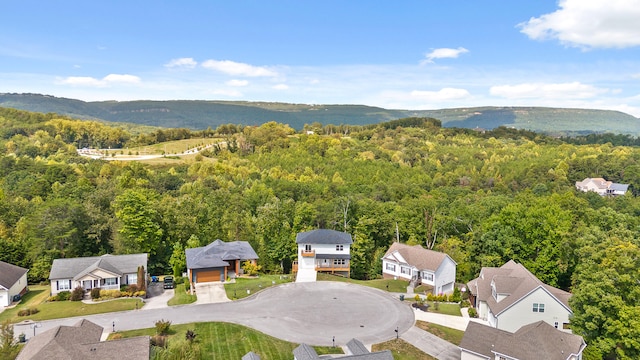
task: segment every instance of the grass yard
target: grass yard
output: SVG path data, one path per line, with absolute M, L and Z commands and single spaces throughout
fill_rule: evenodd
M 293 275 L 260 275 L 257 277 L 244 277 L 236 278 L 234 283 L 226 283 L 224 287 L 228 298 L 232 300 L 242 299 L 263 289 L 276 285 L 293 281 Z M 250 294 L 246 293 L 249 289 Z
M 376 288 L 384 291 L 406 293 L 407 289 L 408 282 L 404 280 L 383 279 L 365 280 L 357 280 L 339 276 L 323 273 L 317 273 L 317 281 L 335 281 L 352 283 L 365 286 Z
M 222 360 L 239 359 L 249 351 L 253 351 L 266 360 L 290 360 L 292 356 L 292 351 L 298 344 L 283 341 L 247 327 L 230 323 L 214 322 L 207 323 L 194 323 L 178 325 L 171 325 L 170 334 L 168 340 L 170 346 L 172 339 L 179 340 L 183 339 L 187 330 L 192 330 L 197 334 L 195 343 L 200 346 L 201 359 L 217 359 Z M 155 336 L 155 328 L 143 329 L 116 333 L 126 338 L 143 335 Z M 342 349 L 338 347 L 316 347 L 319 354 L 342 353 Z
M 0 322 L 7 320 L 12 323 L 19 322 L 25 320 L 35 320 L 35 321 L 88 315 L 128 310 L 132 310 L 138 307 L 142 307 L 143 303 L 141 299 L 121 299 L 94 304 L 85 304 L 81 302 L 64 301 L 58 302 L 46 302 L 50 290 L 49 286 L 35 286 L 29 286 L 30 290 L 23 298 L 22 302 L 15 307 L 4 311 L 0 315 Z M 38 313 L 32 315 L 19 317 L 17 314 L 20 309 L 35 308 L 39 309 Z
M 392 350 L 391 351 L 395 360 L 436 360 L 436 358 L 430 356 L 419 349 L 401 339 L 395 339 L 383 343 L 377 344 L 372 345 L 372 351 Z
M 439 313 L 442 314 L 456 316 L 462 316 L 460 309 L 460 305 L 457 303 L 445 303 L 439 302 L 437 308 L 438 306 L 438 310 L 432 301 L 427 301 L 424 303 L 429 304 L 429 312 Z
M 174 295 L 168 302 L 169 306 L 188 304 L 195 302 L 198 296 L 189 294 L 185 290 L 185 283 L 182 284 L 178 284 L 175 286 Z
M 426 322 L 418 320 L 416 322 L 416 326 L 421 329 L 431 333 L 447 341 L 456 345 L 459 345 L 465 332 L 459 330 L 450 328 L 440 325 Z

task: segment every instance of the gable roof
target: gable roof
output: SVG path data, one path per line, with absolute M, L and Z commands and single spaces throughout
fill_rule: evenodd
M 494 328 L 471 321 L 467 327 L 460 345 L 461 349 L 494 359 L 495 354 L 505 355 L 522 360 L 536 359 L 565 360 L 572 354 L 578 355 L 583 351 L 586 344 L 580 336 L 561 331 L 542 321 L 523 326 L 514 333 Z
M 29 270 L 15 265 L 0 261 L 0 286 L 8 290 L 25 274 L 29 271 Z
M 109 360 L 119 360 L 123 359 L 148 360 L 150 355 L 150 340 L 149 336 L 143 336 L 104 342 L 99 342 L 104 328 L 94 323 L 84 319 L 72 326 L 59 326 L 41 333 L 28 341 L 15 360 L 83 360 L 91 358 Z
M 243 356 L 241 360 L 261 360 L 260 356 L 252 351 L 249 352 Z
M 546 284 L 541 281 L 525 268 L 523 265 L 511 260 L 499 268 L 489 267 L 483 267 L 478 278 L 470 281 L 467 286 L 473 295 L 477 296 L 477 300 L 485 301 L 493 314 L 498 315 L 525 297 L 532 292 L 540 288 L 554 298 L 571 313 L 568 301 L 571 295 L 570 293 Z M 497 293 L 507 296 L 499 302 L 493 297 L 491 287 L 493 281 Z
M 49 279 L 77 279 L 97 269 L 101 269 L 120 276 L 126 273 L 136 273 L 139 266 L 143 266 L 147 270 L 147 253 L 140 254 L 114 255 L 105 254 L 101 256 L 76 258 L 54 259 L 51 269 Z
M 352 339 L 347 343 L 347 347 L 351 354 L 352 355 L 334 356 L 334 358 L 344 360 L 394 360 L 393 356 L 390 350 L 386 350 L 377 352 L 369 352 L 367 348 L 357 339 Z M 317 360 L 322 359 L 311 346 L 303 343 L 295 349 L 293 351 L 295 360 Z
M 334 230 L 326 229 L 317 229 L 305 232 L 301 232 L 296 235 L 296 243 L 299 244 L 353 244 L 352 236 L 348 233 Z
M 247 241 L 239 241 L 227 242 L 217 239 L 208 245 L 203 247 L 193 248 L 185 250 L 187 266 L 190 269 L 195 269 L 230 266 L 227 261 L 236 260 L 251 260 L 258 259 L 258 255 Z
M 393 260 L 397 262 L 403 262 L 393 255 L 397 252 L 408 264 L 413 266 L 420 270 L 429 270 L 435 272 L 447 257 L 455 264 L 455 262 L 447 254 L 431 250 L 426 249 L 419 245 L 412 246 L 404 244 L 398 242 L 394 242 L 387 251 L 383 257 L 383 258 Z

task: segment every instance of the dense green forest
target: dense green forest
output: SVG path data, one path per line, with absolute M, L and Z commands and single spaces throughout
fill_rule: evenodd
M 435 243 L 434 249 L 448 253 L 458 264 L 458 282 L 465 282 L 476 276 L 482 266 L 499 266 L 510 259 L 520 262 L 546 283 L 571 291 L 574 314 L 571 325 L 590 345 L 585 358 L 639 358 L 640 352 L 640 200 L 632 193 L 616 198 L 575 191 L 574 182 L 592 176 L 630 184 L 633 192 L 640 190 L 640 148 L 605 144 L 573 144 L 526 131 L 502 128 L 487 132 L 441 127 L 440 120 L 413 118 L 366 126 L 307 124 L 304 134 L 275 121 L 258 126 L 224 125 L 215 130 L 192 132 L 182 129 L 168 129 L 137 135 L 99 123 L 0 108 L 0 259 L 28 268 L 30 282 L 46 281 L 52 259 L 110 253 L 150 253 L 150 273 L 182 272 L 184 265 L 184 248 L 205 245 L 216 239 L 249 241 L 257 251 L 264 271 L 287 272 L 295 255 L 295 233 L 321 227 L 350 232 L 355 240 L 352 250 L 352 277 L 367 279 L 381 275 L 380 258 L 395 239 L 412 244 Z M 175 165 L 146 165 L 142 163 L 93 160 L 77 156 L 76 147 L 114 147 L 180 138 L 217 136 L 227 144 Z

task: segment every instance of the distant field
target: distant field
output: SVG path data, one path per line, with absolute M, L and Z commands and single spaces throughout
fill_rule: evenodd
M 223 140 L 216 138 L 200 138 L 196 139 L 187 139 L 174 141 L 170 141 L 152 145 L 121 149 L 101 149 L 102 152 L 107 152 L 110 154 L 116 154 L 116 156 L 127 155 L 160 155 L 164 154 L 168 156 L 174 154 L 180 154 L 199 147 L 203 147 L 217 143 L 219 143 Z

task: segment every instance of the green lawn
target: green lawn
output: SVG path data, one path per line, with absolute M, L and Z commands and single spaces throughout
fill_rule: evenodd
M 394 360 L 436 360 L 436 358 L 430 356 L 419 349 L 401 339 L 395 339 L 383 343 L 377 344 L 372 345 L 372 351 L 391 350 Z
M 249 351 L 253 351 L 266 360 L 290 360 L 292 356 L 292 351 L 298 344 L 283 341 L 260 332 L 240 325 L 218 322 L 210 322 L 208 323 L 194 323 L 178 325 L 172 325 L 168 341 L 170 346 L 172 341 L 181 341 L 184 337 L 187 330 L 193 330 L 197 334 L 195 342 L 200 348 L 201 359 L 218 359 L 222 360 L 233 359 L 239 359 Z M 116 333 L 124 337 L 130 337 L 144 335 L 155 336 L 155 328 L 150 328 Z M 316 347 L 319 354 L 342 353 L 341 347 Z
M 0 314 L 0 322 L 8 320 L 12 323 L 19 322 L 25 320 L 47 320 L 52 319 L 87 315 L 128 310 L 132 310 L 143 305 L 142 299 L 121 299 L 94 304 L 85 304 L 81 302 L 64 301 L 58 302 L 45 302 L 49 295 L 50 288 L 47 286 L 37 286 L 29 286 L 30 290 L 23 298 L 21 303 L 12 309 L 7 309 Z M 19 317 L 17 314 L 19 310 L 34 307 L 40 311 L 36 314 Z
M 185 284 L 177 284 L 174 291 L 175 295 L 168 301 L 168 305 L 170 306 L 188 304 L 195 302 L 198 296 L 189 294 L 185 290 Z
M 352 283 L 375 288 L 380 289 L 386 291 L 393 292 L 406 293 L 408 282 L 404 280 L 383 279 L 365 280 L 359 280 L 323 273 L 317 273 L 317 281 L 335 281 Z
M 431 312 L 449 315 L 456 316 L 462 316 L 460 309 L 460 305 L 457 303 L 441 303 L 443 302 L 438 303 L 438 310 L 432 301 L 427 301 L 425 302 L 430 305 L 428 311 Z
M 274 285 L 290 282 L 294 279 L 292 275 L 260 275 L 257 277 L 242 277 L 235 279 L 236 283 L 225 283 L 225 290 L 228 298 L 233 300 L 245 298 L 256 292 Z M 246 293 L 248 289 L 250 293 Z
M 415 325 L 419 328 L 429 332 L 447 341 L 456 345 L 459 345 L 465 332 L 459 330 L 450 328 L 440 325 L 426 322 L 418 320 Z

